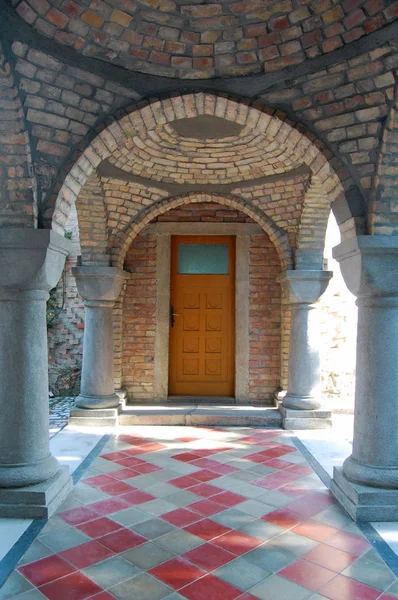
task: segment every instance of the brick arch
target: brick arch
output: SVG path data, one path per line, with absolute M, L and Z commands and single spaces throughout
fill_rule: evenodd
M 389 112 L 386 118 L 381 138 L 381 145 L 379 153 L 376 174 L 373 187 L 369 212 L 369 223 L 370 233 L 392 235 L 398 231 L 398 124 L 398 84 L 396 84 Z
M 93 172 L 87 179 L 78 196 L 76 202 L 76 207 L 78 220 L 82 262 L 84 264 L 109 265 L 108 245 L 108 241 L 104 195 L 101 182 L 96 172 Z
M 52 223 L 53 229 L 63 232 L 69 209 L 87 178 L 101 162 L 107 159 L 118 149 L 134 136 L 138 136 L 158 126 L 181 119 L 195 117 L 201 115 L 214 115 L 250 127 L 260 132 L 266 133 L 268 137 L 293 148 L 322 186 L 325 204 L 331 205 L 336 198 L 343 198 L 343 206 L 338 206 L 337 210 L 344 213 L 344 219 L 337 217 L 338 222 L 346 221 L 346 216 L 351 214 L 340 179 L 329 161 L 317 146 L 313 135 L 305 132 L 301 126 L 294 127 L 289 120 L 282 120 L 283 115 L 273 109 L 266 108 L 261 102 L 255 102 L 251 105 L 244 101 L 222 95 L 199 92 L 197 93 L 177 94 L 168 98 L 140 103 L 100 132 L 84 151 L 67 176 L 57 197 Z
M 298 232 L 297 245 L 295 253 L 295 269 L 322 269 L 323 265 L 323 259 L 326 231 L 331 208 L 329 203 L 325 201 L 325 192 L 321 182 L 317 177 L 313 177 L 310 182 L 307 190 L 305 194 L 303 208 Z
M 153 204 L 141 213 L 121 231 L 118 231 L 110 241 L 111 247 L 112 264 L 122 268 L 127 251 L 137 235 L 155 218 L 171 210 L 185 204 L 198 203 L 215 203 L 241 211 L 258 223 L 269 237 L 276 249 L 281 262 L 282 270 L 292 268 L 292 252 L 287 233 L 276 225 L 264 212 L 238 197 L 218 194 L 196 193 L 191 193 L 180 196 L 164 199 Z

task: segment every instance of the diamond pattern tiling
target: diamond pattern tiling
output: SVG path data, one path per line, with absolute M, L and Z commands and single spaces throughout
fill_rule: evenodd
M 249 600 L 323 600 L 398 600 L 398 581 L 318 479 L 305 459 L 294 446 L 288 432 L 256 428 L 125 427 L 120 434 L 112 437 L 55 516 L 49 521 L 0 592 L 0 600 L 43 597 L 52 600 Z

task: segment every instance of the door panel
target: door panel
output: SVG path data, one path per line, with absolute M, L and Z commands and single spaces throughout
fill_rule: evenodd
M 170 328 L 170 364 L 169 395 L 234 396 L 234 343 L 235 333 L 234 329 L 235 263 L 235 238 L 231 236 L 174 236 L 172 240 L 171 289 L 171 308 L 174 318 Z

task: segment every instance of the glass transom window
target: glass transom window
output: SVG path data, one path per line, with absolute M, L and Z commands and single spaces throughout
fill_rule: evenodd
M 229 272 L 229 267 L 228 244 L 178 244 L 178 274 L 214 274 L 227 275 Z

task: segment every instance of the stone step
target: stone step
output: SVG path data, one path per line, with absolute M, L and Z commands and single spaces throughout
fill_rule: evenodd
M 249 406 L 202 404 L 186 404 L 140 405 L 125 405 L 119 416 L 119 426 L 138 425 L 178 425 L 201 426 L 246 426 L 281 427 L 282 417 L 276 408 L 267 406 Z

